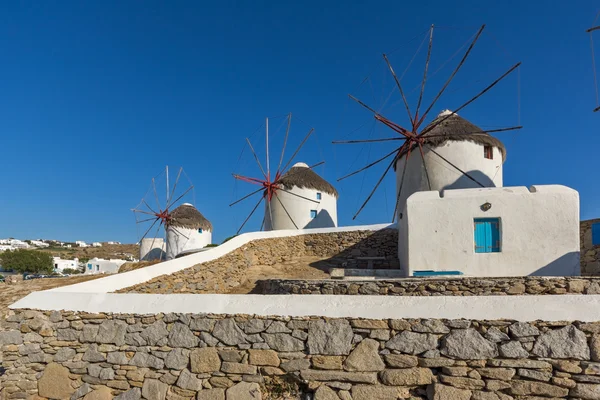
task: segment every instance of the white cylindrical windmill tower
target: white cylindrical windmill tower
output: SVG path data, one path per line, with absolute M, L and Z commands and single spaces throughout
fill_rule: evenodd
M 185 251 L 199 249 L 206 247 L 212 240 L 212 234 L 213 228 L 211 223 L 190 203 L 184 203 L 171 212 L 167 225 L 166 259 L 169 260 L 176 258 L 179 254 Z
M 503 187 L 503 175 L 502 166 L 506 156 L 506 151 L 502 142 L 460 116 L 446 109 L 441 113 L 422 131 L 427 132 L 423 136 L 423 151 L 424 157 L 422 157 L 417 144 L 414 143 L 409 156 L 406 150 L 400 152 L 395 164 L 398 200 L 397 215 L 399 222 L 402 218 L 407 199 L 415 192 L 433 190 L 439 191 L 455 189 L 462 189 L 484 187 Z M 445 120 L 428 132 L 428 128 L 439 122 L 441 118 Z M 408 163 L 405 170 L 404 166 L 408 157 Z
M 139 261 L 145 261 L 160 260 L 164 259 L 164 254 L 165 244 L 163 238 L 143 238 L 140 242 L 140 248 Z
M 280 190 L 274 192 L 271 199 L 267 199 L 265 209 L 265 230 L 302 229 L 337 227 L 337 202 L 338 194 L 337 190 L 304 163 L 297 163 L 286 172 L 279 181 Z

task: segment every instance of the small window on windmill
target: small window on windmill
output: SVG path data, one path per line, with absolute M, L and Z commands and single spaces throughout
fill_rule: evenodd
M 487 159 L 493 159 L 493 147 L 491 146 L 486 145 L 485 147 L 484 145 L 484 157 Z
M 317 200 L 321 200 L 322 199 L 322 195 L 319 191 L 317 194 L 316 192 L 316 198 Z
M 311 210 L 310 213 L 311 219 L 312 219 L 316 218 L 317 214 L 317 210 Z
M 202 234 L 203 233 L 203 229 L 201 228 L 199 228 L 198 231 L 198 233 Z

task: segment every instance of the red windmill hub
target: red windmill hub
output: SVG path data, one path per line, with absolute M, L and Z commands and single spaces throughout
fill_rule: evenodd
M 287 117 L 287 127 L 283 146 L 278 166 L 273 180 L 271 180 L 271 175 L 269 153 L 269 140 L 268 117 L 266 121 L 266 170 L 262 165 L 249 139 L 246 137 L 246 142 L 254 157 L 257 164 L 263 175 L 264 179 L 251 177 L 235 174 L 232 175 L 236 179 L 256 185 L 260 186 L 259 189 L 230 204 L 232 206 L 262 191 L 262 195 L 258 202 L 237 231 L 238 235 L 264 199 L 267 202 L 269 213 L 271 212 L 270 202 L 274 199 L 276 199 L 292 222 L 297 229 L 298 227 L 288 211 L 277 195 L 279 191 L 285 192 L 289 194 L 303 199 L 307 201 L 318 203 L 319 202 L 286 190 L 282 183 L 283 177 L 292 175 L 298 172 L 289 172 L 288 167 L 314 131 L 315 129 L 311 128 L 286 164 L 282 167 L 286 147 L 290 129 L 291 119 L 291 112 Z M 308 167 L 308 169 L 314 168 L 324 163 L 323 161 Z M 265 219 L 263 219 L 263 227 L 265 223 Z

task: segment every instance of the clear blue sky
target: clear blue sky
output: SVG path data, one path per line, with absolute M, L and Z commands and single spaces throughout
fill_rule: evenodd
M 233 183 L 232 171 L 256 174 L 247 153 L 235 167 L 246 136 L 252 135 L 266 116 L 278 116 L 291 112 L 303 120 L 293 119 L 292 138 L 298 143 L 310 123 L 317 131 L 298 161 L 327 161 L 317 172 L 332 182 L 349 170 L 385 153 L 389 145 L 374 146 L 358 154 L 362 147 L 331 146 L 331 139 L 368 137 L 372 117 L 346 97 L 352 92 L 379 108 L 392 82 L 381 66 L 381 53 L 388 52 L 398 72 L 405 68 L 423 37 L 406 44 L 432 24 L 456 27 L 435 31 L 433 67 L 437 68 L 485 22 L 487 30 L 464 69 L 432 112 L 457 107 L 514 63 L 522 60 L 520 110 L 523 131 L 500 134 L 508 149 L 504 181 L 507 186 L 556 183 L 570 186 L 580 191 L 582 219 L 600 217 L 597 159 L 600 146 L 600 113 L 592 114 L 595 102 L 588 34 L 584 34 L 598 11 L 598 2 L 592 1 L 545 1 L 543 7 L 536 1 L 306 2 L 168 2 L 140 1 L 3 3 L 0 10 L 0 135 L 2 139 L 0 209 L 0 237 L 135 241 L 137 232 L 131 208 L 136 205 L 148 187 L 149 180 L 167 165 L 183 166 L 195 186 L 196 206 L 215 224 L 215 243 L 234 233 L 253 205 L 251 201 L 229 209 L 228 203 L 254 187 Z M 509 126 L 517 124 L 517 74 L 512 77 L 461 114 L 480 126 Z M 339 183 L 339 224 L 350 225 L 352 216 L 385 166 L 381 165 L 365 176 L 360 175 Z M 356 222 L 379 223 L 391 220 L 395 181 L 390 175 Z M 455 59 L 433 78 L 424 95 L 429 102 L 459 59 Z M 421 51 L 403 81 L 408 88 L 419 84 L 425 52 Z M 393 96 L 384 112 L 404 124 L 405 115 Z M 393 135 L 377 125 L 371 137 L 388 137 Z M 262 136 L 254 134 L 253 140 L 262 151 Z M 248 229 L 258 229 L 260 221 L 254 220 Z M 274 132 L 273 154 L 278 139 Z M 274 130 L 281 120 L 273 119 Z

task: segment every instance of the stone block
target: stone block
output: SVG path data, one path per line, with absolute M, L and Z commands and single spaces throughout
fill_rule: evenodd
M 142 389 L 142 395 L 145 399 L 150 400 L 165 400 L 168 388 L 168 385 L 156 379 L 146 379 L 143 384 Z
M 355 383 L 360 383 L 373 384 L 377 383 L 377 374 L 375 373 L 350 372 L 326 370 L 307 370 L 300 371 L 301 378 L 307 381 L 333 381 Z
M 71 385 L 71 381 L 69 378 L 69 370 L 57 363 L 50 363 L 45 369 L 41 378 L 38 382 L 38 394 L 43 397 L 54 399 L 70 399 L 70 396 L 76 391 Z
M 352 348 L 352 339 L 354 334 L 348 321 L 341 319 L 332 320 L 330 321 L 318 320 L 309 322 L 309 327 L 307 345 L 308 343 L 309 354 L 330 355 L 348 355 Z M 290 350 L 294 352 L 299 350 Z
M 426 368 L 417 368 L 403 369 L 392 369 L 384 370 L 380 375 L 382 381 L 385 385 L 394 386 L 408 386 L 427 385 L 433 383 L 433 375 L 430 369 Z
M 238 400 L 261 400 L 262 398 L 260 387 L 257 383 L 241 382 L 229 388 L 226 392 L 226 396 L 227 400 L 233 399 Z
M 344 363 L 344 369 L 348 371 L 375 372 L 385 369 L 385 365 L 378 353 L 380 343 L 372 339 L 365 339 L 360 342 L 347 358 Z
M 471 398 L 472 392 L 469 390 L 460 389 L 436 383 L 437 384 L 432 384 L 427 387 L 427 395 L 429 400 L 470 400 Z
M 280 363 L 280 360 L 276 352 L 272 350 L 249 350 L 249 363 L 253 365 L 262 366 L 271 366 L 278 367 Z
M 212 372 L 219 371 L 221 367 L 221 361 L 218 354 L 217 349 L 208 347 L 210 348 L 203 348 L 194 350 L 190 353 L 190 357 L 191 371 L 195 373 L 207 373 Z

